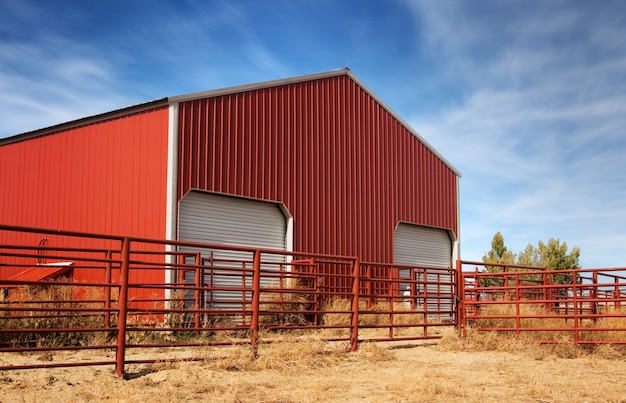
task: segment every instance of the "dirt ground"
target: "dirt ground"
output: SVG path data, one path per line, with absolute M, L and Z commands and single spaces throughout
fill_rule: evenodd
M 583 354 L 574 346 L 543 348 L 520 346 L 504 351 L 479 351 L 459 342 L 438 342 L 425 342 L 414 344 L 364 344 L 357 353 L 346 353 L 345 346 L 320 343 L 284 343 L 262 346 L 258 359 L 252 360 L 247 348 L 218 349 L 221 358 L 215 359 L 216 349 L 193 352 L 206 355 L 206 361 L 197 362 L 179 361 L 127 367 L 127 380 L 116 377 L 111 366 L 2 371 L 0 375 L 0 402 L 168 402 L 191 401 L 240 402 L 548 402 L 626 402 L 626 359 L 614 354 L 610 348 L 598 349 L 597 354 Z M 0 362 L 23 361 L 25 357 L 2 352 Z M 54 362 L 64 358 L 57 353 L 44 359 Z

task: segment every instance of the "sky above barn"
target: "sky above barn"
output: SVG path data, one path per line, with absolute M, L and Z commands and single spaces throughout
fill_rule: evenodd
M 0 138 L 164 97 L 349 67 L 354 74 L 460 171 L 461 255 L 465 260 L 481 260 L 497 230 L 502 232 L 508 248 L 517 253 L 529 244 L 556 238 L 581 248 L 582 267 L 623 267 L 626 259 L 626 1 L 388 0 L 316 0 L 98 1 L 0 1 Z

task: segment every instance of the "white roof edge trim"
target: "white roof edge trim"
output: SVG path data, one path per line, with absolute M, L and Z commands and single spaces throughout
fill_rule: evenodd
M 63 266 L 67 267 L 72 266 L 74 265 L 74 261 L 64 261 L 62 262 L 42 263 L 38 263 L 37 266 L 44 266 L 51 267 L 56 266 L 63 267 Z
M 293 83 L 297 83 L 315 80 L 325 78 L 344 75 L 349 75 L 349 68 L 341 68 L 335 70 L 292 77 L 254 83 L 235 86 L 186 94 L 170 97 L 168 97 L 169 102 L 175 103 L 195 100 L 199 99 L 250 91 L 254 90 L 280 86 Z
M 291 84 L 344 75 L 348 76 L 352 80 L 364 91 L 390 114 L 429 150 L 439 159 L 457 176 L 461 178 L 461 173 L 416 131 L 384 102 L 346 67 L 329 71 L 304 75 L 261 82 L 205 91 L 169 97 L 168 100 L 170 104 L 183 102 L 225 95 Z

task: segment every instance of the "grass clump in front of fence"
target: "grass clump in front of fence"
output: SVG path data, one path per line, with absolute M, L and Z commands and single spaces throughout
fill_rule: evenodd
M 424 324 L 424 316 L 420 313 L 416 313 L 412 307 L 403 302 L 395 302 L 390 306 L 389 302 L 374 302 L 368 307 L 366 302 L 362 301 L 359 304 L 359 326 L 365 326 L 388 325 L 390 322 L 390 315 L 393 315 L 393 323 L 400 324 Z M 350 326 L 352 318 L 352 305 L 350 300 L 346 299 L 336 299 L 328 302 L 323 305 L 323 314 L 324 323 L 330 325 L 341 325 Z
M 587 342 L 605 342 L 609 343 L 619 341 L 626 342 L 626 308 L 607 307 L 601 309 L 599 315 L 594 318 L 582 319 L 582 327 L 577 334 L 580 341 Z
M 304 326 L 317 324 L 318 320 L 318 303 L 314 294 L 299 291 L 297 288 L 291 288 L 285 287 L 287 290 L 280 292 L 265 292 L 261 293 L 259 306 L 260 308 L 260 316 L 259 321 L 261 325 L 294 326 Z
M 411 336 L 423 333 L 425 323 L 423 314 L 418 312 L 405 302 L 393 302 L 392 306 L 388 301 L 380 301 L 371 303 L 369 307 L 366 301 L 360 301 L 359 306 L 358 324 L 360 329 L 359 334 L 367 338 L 384 337 L 389 337 L 389 328 L 393 326 L 393 336 Z M 351 326 L 352 317 L 351 306 L 351 301 L 347 299 L 336 299 L 323 304 L 323 324 L 330 327 L 335 326 L 340 326 L 344 328 Z M 338 334 L 345 332 L 343 329 L 336 329 L 333 333 Z
M 250 317 L 243 314 L 244 309 L 240 314 L 223 313 L 218 310 L 211 310 L 201 306 L 195 307 L 188 294 L 181 290 L 171 290 L 165 300 L 156 294 L 151 297 L 153 301 L 151 308 L 138 309 L 128 316 L 127 327 L 127 342 L 137 347 L 144 345 L 192 345 L 231 344 L 245 344 L 249 339 L 249 323 Z

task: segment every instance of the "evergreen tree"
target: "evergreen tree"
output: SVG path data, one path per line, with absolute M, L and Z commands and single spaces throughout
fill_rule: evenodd
M 498 231 L 494 236 L 491 243 L 492 248 L 483 257 L 483 262 L 488 263 L 513 264 L 525 266 L 533 266 L 545 268 L 550 271 L 553 270 L 574 270 L 580 268 L 579 258 L 580 256 L 580 247 L 574 247 L 568 253 L 568 247 L 566 242 L 561 243 L 559 239 L 552 238 L 546 243 L 539 241 L 536 247 L 529 243 L 525 249 L 517 255 L 506 248 L 502 234 Z M 572 276 L 565 274 L 557 274 L 553 276 L 553 283 L 564 284 L 573 282 Z M 502 267 L 486 265 L 486 269 L 490 272 L 503 272 Z

